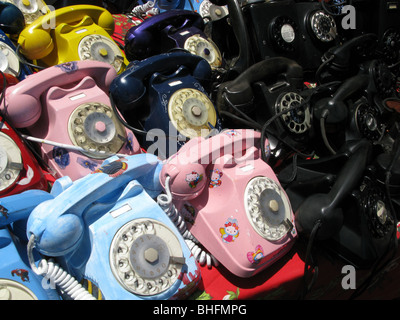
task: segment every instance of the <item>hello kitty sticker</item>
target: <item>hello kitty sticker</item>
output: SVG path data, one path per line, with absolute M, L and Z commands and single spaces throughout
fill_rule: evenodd
M 210 179 L 209 188 L 214 188 L 219 187 L 222 183 L 221 178 L 223 174 L 221 170 L 219 169 L 215 169 L 211 171 L 211 175 Z
M 239 235 L 239 227 L 237 219 L 231 218 L 227 218 L 229 219 L 225 222 L 224 227 L 219 229 L 220 233 L 221 233 L 222 241 L 225 243 L 230 243 L 235 241 L 235 240 Z
M 186 174 L 186 176 L 185 181 L 187 182 L 190 188 L 195 188 L 199 182 L 203 179 L 203 175 L 198 173 L 194 171 L 190 172 L 192 173 Z

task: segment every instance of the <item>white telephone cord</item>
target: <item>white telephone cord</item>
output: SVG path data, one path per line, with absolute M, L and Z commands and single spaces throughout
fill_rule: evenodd
M 70 297 L 75 300 L 96 300 L 96 298 L 89 293 L 75 278 L 70 275 L 65 271 L 56 263 L 50 260 L 43 259 L 39 261 L 38 268 L 36 265 L 33 256 L 34 241 L 35 239 L 34 235 L 31 235 L 27 246 L 27 250 L 29 262 L 32 269 L 37 275 L 43 276 L 46 280 L 50 281 L 50 284 L 54 284 L 58 286 L 62 292 L 66 293 Z
M 171 177 L 167 176 L 165 182 L 165 194 L 160 194 L 157 198 L 157 202 L 158 204 L 176 226 L 183 237 L 189 248 L 193 254 L 195 258 L 203 267 L 206 263 L 208 268 L 211 268 L 214 264 L 214 266 L 218 266 L 219 264 L 218 260 L 211 254 L 205 251 L 205 249 L 201 248 L 201 245 L 198 241 L 190 232 L 187 228 L 185 220 L 175 206 L 172 201 L 172 195 L 169 186 L 170 178 Z

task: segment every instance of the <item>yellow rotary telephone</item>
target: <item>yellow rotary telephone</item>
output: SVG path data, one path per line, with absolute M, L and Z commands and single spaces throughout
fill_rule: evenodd
M 114 20 L 110 12 L 101 7 L 89 5 L 78 5 L 74 6 L 68 6 L 48 13 L 40 17 L 22 31 L 19 35 L 18 42 L 20 53 L 40 66 L 47 67 L 71 61 L 86 60 L 95 60 L 109 63 L 120 73 L 125 70 L 126 65 L 129 63 L 124 53 L 118 46 L 111 37 L 114 31 Z

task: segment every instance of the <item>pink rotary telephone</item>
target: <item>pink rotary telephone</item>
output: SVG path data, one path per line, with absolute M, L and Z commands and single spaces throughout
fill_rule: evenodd
M 186 222 L 188 239 L 192 236 L 217 260 L 231 272 L 240 277 L 250 277 L 271 265 L 288 252 L 297 236 L 294 220 L 294 215 L 288 198 L 271 167 L 262 160 L 260 148 L 261 138 L 259 132 L 245 129 L 241 130 L 227 130 L 207 139 L 200 137 L 192 139 L 188 142 L 175 154 L 166 160 L 160 175 L 160 182 L 172 200 L 174 208 Z
M 140 153 L 140 146 L 132 132 L 128 131 L 119 121 L 111 106 L 108 94 L 109 86 L 117 74 L 114 68 L 108 63 L 90 60 L 68 62 L 47 68 L 32 75 L 15 85 L 6 89 L 5 99 L 0 107 L 9 121 L 17 128 L 25 128 L 31 138 L 35 138 L 42 143 L 41 148 L 42 156 L 58 178 L 66 175 L 75 180 L 97 169 L 105 159 L 115 154 L 127 155 Z

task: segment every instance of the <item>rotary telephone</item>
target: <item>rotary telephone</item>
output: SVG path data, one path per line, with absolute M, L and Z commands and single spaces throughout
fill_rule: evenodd
M 329 97 L 320 98 L 313 106 L 314 127 L 322 134 L 314 136 L 320 140 L 319 145 L 323 139 L 325 145 L 324 149 L 328 149 L 333 154 L 347 141 L 365 138 L 374 143 L 375 146 L 380 145 L 384 149 L 388 149 L 392 143 L 385 138 L 387 136 L 391 134 L 389 129 L 396 120 L 396 113 L 389 109 L 385 104 L 388 99 L 395 98 L 395 78 L 385 62 L 381 60 L 372 60 L 359 65 L 359 73 L 343 81 L 334 93 Z M 321 154 L 325 153 L 320 148 Z
M 236 276 L 247 278 L 260 272 L 284 256 L 291 248 L 297 236 L 291 205 L 275 174 L 269 165 L 261 159 L 260 143 L 261 145 L 260 133 L 253 130 L 239 129 L 241 130 L 226 130 L 207 139 L 200 137 L 194 138 L 188 142 L 174 155 L 165 162 L 160 175 L 160 181 L 166 192 L 166 196 L 171 202 L 167 212 L 171 217 L 176 211 L 186 222 L 186 228 L 179 226 L 187 241 L 192 241 L 193 252 L 200 263 L 207 263 L 210 267 L 213 263 L 220 263 Z M 202 245 L 209 253 L 200 253 Z
M 47 181 L 43 172 L 37 161 L 25 142 L 17 132 L 0 116 L 0 124 L 1 128 L 0 135 L 0 197 L 8 196 L 13 194 L 17 194 L 29 189 L 36 189 L 47 190 L 48 188 Z
M 42 16 L 50 12 L 49 8 L 43 0 L 5 0 L 6 3 L 10 3 L 18 7 L 18 8 L 22 13 L 23 14 L 26 25 L 29 25 Z
M 90 60 L 67 63 L 53 66 L 34 74 L 6 90 L 5 99 L 1 107 L 8 120 L 17 128 L 24 128 L 31 140 L 41 143 L 41 153 L 43 158 L 54 173 L 56 178 L 68 175 L 74 180 L 79 178 L 94 170 L 110 155 L 119 153 L 123 155 L 139 153 L 140 147 L 134 135 L 121 124 L 112 109 L 107 92 L 111 82 L 116 76 L 115 69 L 108 63 Z
M 21 80 L 25 79 L 29 75 L 33 73 L 29 66 L 21 63 L 17 55 L 15 47 L 13 43 L 5 33 L 0 29 L 0 70 L 4 73 L 10 74 Z
M 37 19 L 20 33 L 18 40 L 19 50 L 25 57 L 36 62 L 39 66 L 48 67 L 67 62 L 82 60 L 93 60 L 110 63 L 118 73 L 122 72 L 128 63 L 123 52 L 114 41 L 111 37 L 114 31 L 114 20 L 111 14 L 103 8 L 89 5 L 78 5 L 76 6 L 70 6 L 55 10 Z
M 255 61 L 263 60 L 270 57 L 283 56 L 294 60 L 300 64 L 306 72 L 315 72 L 319 65 L 322 54 L 331 47 L 335 45 L 339 38 L 336 22 L 334 17 L 322 9 L 320 2 L 296 2 L 293 0 L 285 0 L 281 1 L 249 1 L 243 8 L 244 14 L 249 26 L 249 33 L 251 37 L 254 48 L 253 53 Z
M 213 68 L 218 68 L 222 66 L 222 57 L 220 51 L 213 42 L 204 32 L 204 22 L 200 14 L 187 10 L 169 10 L 149 18 L 145 20 L 137 26 L 133 26 L 127 33 L 125 37 L 125 52 L 128 60 L 142 60 L 150 56 L 170 51 L 175 48 L 181 48 L 200 56 L 207 60 Z
M 21 221 L 25 221 L 33 209 L 40 203 L 52 198 L 51 194 L 42 190 L 29 190 L 24 192 L 6 197 L 0 199 L 0 206 L 1 210 L 0 221 L 0 262 L 0 300 L 61 300 L 57 291 L 51 287 L 33 272 L 29 265 L 26 248 L 26 243 L 14 235 L 12 225 Z M 37 261 L 37 255 L 33 258 Z
M 205 136 L 211 133 L 213 129 L 220 130 L 221 126 L 219 118 L 213 104 L 209 98 L 205 89 L 211 76 L 211 66 L 206 60 L 199 56 L 190 53 L 177 51 L 153 56 L 141 61 L 132 62 L 126 71 L 115 78 L 110 87 L 110 97 L 114 105 L 126 120 L 127 127 L 139 133 L 142 139 L 140 144 L 149 152 L 156 153 L 163 158 L 173 154 L 189 139 L 200 135 Z M 157 136 L 157 142 L 153 143 Z
M 257 62 L 233 80 L 220 84 L 217 96 L 217 108 L 224 121 L 224 126 L 236 126 L 240 124 L 236 119 L 238 115 L 242 121 L 247 116 L 254 120 L 253 128 L 262 127 L 269 119 L 277 118 L 268 126 L 267 131 L 271 146 L 274 151 L 286 150 L 289 145 L 291 150 L 307 150 L 308 143 L 312 130 L 312 113 L 306 96 L 303 92 L 303 69 L 296 61 L 283 57 L 274 57 Z M 231 121 L 232 113 L 236 116 Z
M 60 278 L 61 268 L 77 281 L 90 280 L 100 291 L 105 300 L 142 300 L 184 298 L 195 288 L 200 278 L 200 271 L 187 246 L 175 226 L 153 199 L 162 191 L 158 178 L 163 163 L 153 155 L 141 154 L 119 158 L 115 156 L 107 159 L 101 167 L 81 179 L 73 182 L 65 177 L 55 183 L 57 190 L 54 198 L 40 204 L 32 211 L 27 223 L 28 253 L 37 251 L 46 256 L 55 257 L 58 263 L 54 272 L 42 266 L 46 264 L 44 258 L 38 267 L 32 266 L 37 273 L 61 285 L 61 289 L 73 298 L 93 299 L 78 283 L 62 288 L 64 282 Z
M 339 256 L 359 268 L 369 268 L 386 253 L 392 243 L 396 228 L 396 216 L 385 189 L 385 185 L 379 182 L 376 166 L 372 157 L 372 144 L 364 139 L 350 142 L 339 152 L 333 155 L 307 161 L 299 160 L 296 166 L 296 175 L 294 179 L 289 179 L 294 169 L 292 164 L 281 170 L 278 177 L 285 189 L 289 197 L 295 213 L 296 225 L 299 234 L 311 238 L 311 234 L 322 245 L 327 249 L 334 252 Z

